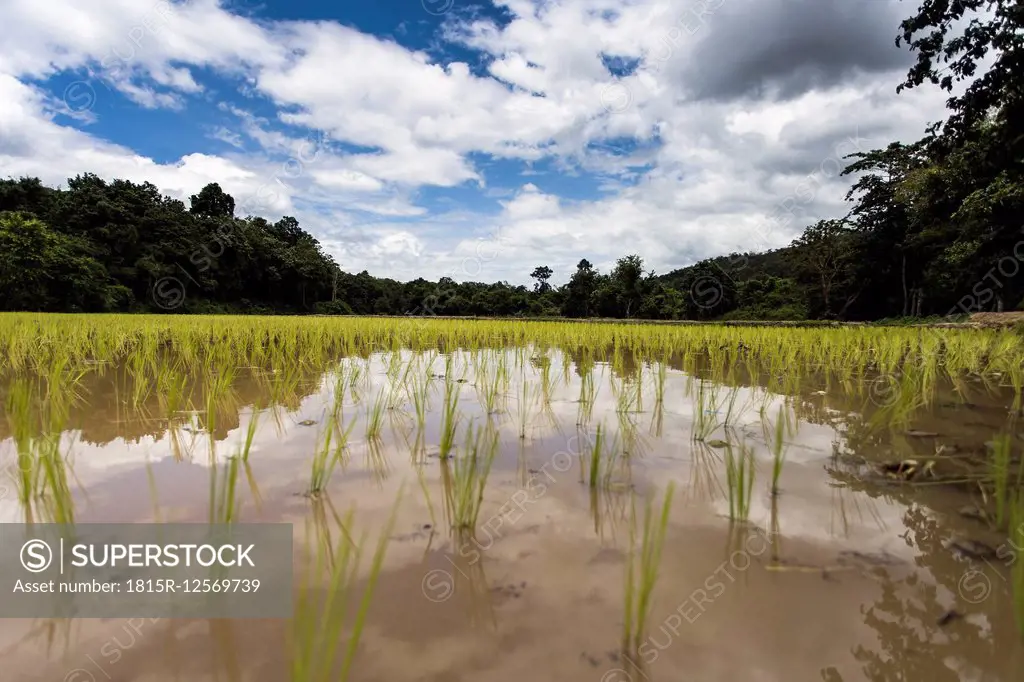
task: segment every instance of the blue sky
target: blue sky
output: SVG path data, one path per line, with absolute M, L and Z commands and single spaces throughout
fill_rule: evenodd
M 943 115 L 943 93 L 927 89 L 896 95 L 894 89 L 910 60 L 891 40 L 908 7 L 893 0 L 512 0 L 469 4 L 463 0 L 381 0 L 361 3 L 258 0 L 6 0 L 0 7 L 7 45 L 0 57 L 0 176 L 37 176 L 55 186 L 81 171 L 151 183 L 183 200 L 210 181 L 234 195 L 239 214 L 294 215 L 346 269 L 405 279 L 420 277 L 525 282 L 536 265 L 549 264 L 563 283 L 582 257 L 605 269 L 627 253 L 637 253 L 659 273 L 732 250 L 759 250 L 785 245 L 813 220 L 843 215 L 847 182 L 830 171 L 844 154 L 919 137 L 926 123 Z

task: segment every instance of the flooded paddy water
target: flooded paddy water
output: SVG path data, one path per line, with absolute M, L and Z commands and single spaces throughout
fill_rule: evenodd
M 4 315 L 0 319 L 0 521 L 7 523 L 286 522 L 295 530 L 296 613 L 292 620 L 188 620 L 134 619 L 0 620 L 0 679 L 57 682 L 208 680 L 507 681 L 531 678 L 609 682 L 648 680 L 1005 681 L 1024 679 L 1024 510 L 1020 416 L 1024 341 L 1012 332 L 941 329 L 789 329 L 365 319 Z M 324 579 L 307 593 L 300 582 L 318 548 L 342 557 L 366 530 L 361 569 L 348 581 L 350 604 L 332 609 L 348 620 L 321 619 L 332 592 Z M 380 536 L 388 542 L 377 571 L 370 564 Z M 356 607 L 372 586 L 364 623 Z

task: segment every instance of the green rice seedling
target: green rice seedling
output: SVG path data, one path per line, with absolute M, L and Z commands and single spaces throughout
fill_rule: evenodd
M 572 367 L 572 358 L 568 353 L 563 351 L 561 354 L 562 378 L 563 376 L 562 383 L 569 386 L 570 380 L 570 371 Z
M 597 392 L 597 388 L 593 373 L 593 369 L 591 368 L 581 374 L 580 392 L 579 401 L 579 410 L 577 424 L 580 426 L 586 426 L 591 420 Z
M 148 380 L 148 376 L 152 361 L 151 357 L 147 355 L 141 349 L 131 353 L 127 360 L 128 371 L 131 378 L 131 406 L 137 410 L 148 398 L 152 391 L 152 386 Z
M 208 436 L 208 456 L 211 463 L 216 457 L 216 438 L 218 406 L 218 399 L 216 395 L 213 391 L 208 389 L 205 402 L 205 418 L 203 424 Z
M 425 451 L 425 432 L 428 407 L 428 384 L 426 379 L 413 377 L 410 390 L 413 402 L 415 421 L 415 442 L 411 449 L 414 460 Z
M 284 372 L 289 372 L 293 370 L 281 370 L 275 367 L 270 370 L 266 382 L 269 394 L 268 401 L 270 412 L 275 424 L 276 433 L 280 438 L 284 433 L 284 423 L 282 417 L 284 398 L 287 382 Z
M 361 350 L 362 358 L 362 363 L 360 367 L 359 377 L 364 387 L 369 388 L 372 384 L 373 368 L 374 356 L 373 358 L 371 348 L 368 347 Z
M 60 452 L 60 436 L 62 429 L 54 429 L 36 441 L 36 451 L 33 458 L 37 464 L 37 496 L 42 502 L 47 521 L 53 523 L 70 525 L 75 523 L 75 512 L 68 474 L 68 458 Z
M 730 388 L 728 399 L 726 403 L 726 411 L 724 420 L 721 425 L 726 428 L 732 427 L 737 419 L 740 418 L 745 410 L 741 408 L 737 408 L 736 404 L 740 389 L 738 388 Z
M 417 423 L 425 423 L 426 419 L 426 414 L 430 408 L 429 395 L 430 397 L 430 385 L 429 378 L 425 375 L 420 373 L 413 376 L 410 380 L 411 391 Z
M 655 375 L 655 404 L 660 405 L 664 403 L 664 397 L 667 378 L 667 358 L 663 358 L 657 365 L 657 369 Z
M 485 351 L 478 349 L 470 350 L 469 357 L 469 364 L 472 368 L 473 378 L 472 384 L 477 387 L 481 382 L 482 378 L 489 373 L 490 365 L 489 359 L 490 357 Z
M 442 415 L 440 449 L 439 455 L 443 460 L 449 457 L 454 446 L 459 415 L 458 409 L 459 391 L 456 384 L 447 380 L 445 387 L 445 391 Z
M 539 358 L 539 364 L 541 371 L 541 382 L 538 390 L 540 409 L 541 413 L 552 428 L 561 433 L 562 429 L 562 424 L 555 411 L 552 402 L 555 387 L 557 380 L 556 376 L 552 371 L 552 359 L 546 354 Z
M 626 453 L 621 433 L 617 433 L 605 449 L 605 453 L 602 464 L 603 474 L 602 482 L 604 487 L 609 490 L 618 491 L 632 489 L 632 471 L 630 461 L 625 458 Z M 621 481 L 616 481 L 616 473 L 618 469 L 625 473 L 625 478 Z M 634 443 L 634 453 L 637 447 Z
M 316 497 L 324 492 L 335 468 L 342 460 L 347 442 L 355 424 L 355 417 L 342 432 L 338 423 L 329 417 L 324 433 L 323 441 L 319 443 L 313 457 L 310 484 L 307 496 Z
M 1017 417 L 1024 416 L 1024 367 L 1020 364 L 1011 364 L 1006 368 L 1009 375 L 1014 396 L 1011 408 L 1011 414 Z
M 334 380 L 332 392 L 333 401 L 336 405 L 344 403 L 345 397 L 349 394 L 352 377 L 352 367 L 350 363 L 346 362 L 340 362 L 334 374 Z
M 623 451 L 622 432 L 616 433 L 614 439 L 609 443 L 606 429 L 603 424 L 599 424 L 592 439 L 585 431 L 580 439 L 582 447 L 580 455 L 580 474 L 581 482 L 593 489 L 600 487 L 610 489 L 614 486 L 615 467 L 623 458 Z M 619 418 L 624 419 L 625 415 Z
M 458 367 L 459 371 L 458 376 L 456 380 L 459 383 L 465 383 L 468 381 L 467 377 L 469 373 L 470 367 L 469 362 L 463 361 L 458 363 Z
M 182 410 L 186 409 L 191 396 L 191 390 L 187 375 L 167 369 L 158 377 L 157 387 L 161 408 L 167 416 L 168 429 L 170 429 L 176 415 Z
M 357 403 L 361 401 L 361 388 L 369 378 L 369 372 L 361 365 L 353 359 L 348 363 L 349 373 L 349 392 L 352 402 Z
M 536 388 L 528 383 L 525 376 L 523 376 L 520 386 L 518 401 L 517 419 L 518 425 L 518 433 L 520 440 L 525 440 L 527 431 L 531 420 L 531 411 L 538 399 Z
M 367 406 L 365 434 L 368 440 L 378 440 L 381 436 L 386 405 L 386 395 L 383 389 L 377 393 L 376 399 L 372 405 Z
M 403 433 L 403 437 L 410 450 L 412 461 L 422 466 L 425 462 L 426 456 L 426 441 L 425 432 L 422 427 L 417 427 L 412 443 L 409 442 L 409 432 Z
M 634 405 L 634 410 L 637 412 L 643 412 L 643 406 L 644 402 L 643 397 L 644 375 L 644 364 L 638 364 L 635 378 L 632 382 L 632 389 L 635 394 Z
M 405 364 L 399 376 L 391 381 L 387 404 L 387 410 L 393 412 L 397 412 L 403 409 L 406 399 L 409 396 L 411 388 L 411 380 L 410 376 L 414 366 L 411 360 Z
M 545 355 L 540 359 L 541 379 L 541 392 L 544 405 L 549 406 L 551 402 L 554 384 L 554 378 L 551 370 L 552 366 L 551 359 Z
M 480 376 L 483 383 L 481 390 L 481 403 L 488 415 L 495 414 L 499 411 L 498 400 L 501 393 L 502 380 L 500 374 L 495 374 L 492 378 L 485 373 Z
M 613 374 L 610 381 L 612 392 L 616 400 L 616 412 L 623 413 L 628 413 L 636 410 L 636 392 L 633 386 L 626 377 L 617 380 Z
M 386 374 L 389 379 L 391 384 L 398 384 L 398 378 L 402 368 L 402 360 L 401 353 L 397 351 L 390 353 L 388 360 Z
M 881 429 L 906 428 L 910 423 L 914 414 L 928 403 L 928 397 L 922 383 L 924 375 L 913 366 L 906 366 L 900 374 L 898 381 L 892 381 L 893 385 L 887 388 L 886 402 L 870 417 L 869 424 L 872 428 Z
M 210 489 L 209 524 L 231 524 L 237 520 L 239 509 L 239 502 L 236 497 L 240 458 L 232 457 L 227 460 L 227 472 L 218 484 L 218 471 L 220 466 L 217 462 L 213 462 L 210 467 Z
M 62 354 L 55 358 L 46 371 L 45 382 L 45 393 L 42 398 L 47 410 L 51 413 L 53 418 L 61 422 L 68 420 L 70 407 L 82 403 L 82 395 L 79 386 L 86 371 L 72 365 L 67 355 Z
M 33 451 L 32 440 L 33 428 L 31 411 L 32 393 L 28 380 L 16 379 L 9 387 L 6 402 L 7 418 L 17 454 L 15 484 L 18 494 L 19 502 L 25 514 L 28 523 L 32 523 L 32 505 L 35 495 L 35 484 L 38 464 Z
M 714 393 L 705 388 L 705 380 L 697 380 L 697 392 L 693 403 L 694 419 L 692 437 L 693 441 L 704 442 L 718 428 L 717 407 Z
M 601 467 L 604 443 L 601 424 L 599 424 L 596 431 L 595 437 L 589 451 L 588 484 L 591 489 L 596 489 L 601 478 Z
M 511 374 L 508 367 L 508 357 L 507 353 L 501 352 L 498 357 L 496 372 L 501 388 L 498 395 L 506 395 L 510 392 L 511 382 Z
M 231 467 L 237 461 L 241 462 L 241 467 L 245 474 L 246 478 L 252 497 L 257 508 L 260 508 L 262 500 L 257 483 L 249 463 L 249 457 L 257 429 L 259 417 L 259 411 L 254 409 L 251 413 L 249 421 L 247 426 L 245 438 L 237 454 L 233 457 Z M 237 472 L 229 472 L 229 476 L 237 476 Z
M 625 413 L 641 412 L 641 394 L 639 390 L 640 383 L 628 375 L 622 379 L 620 386 L 620 401 L 618 406 L 618 410 Z
M 242 468 L 245 475 L 254 504 L 259 511 L 262 507 L 262 497 L 258 485 L 251 467 L 247 461 L 243 460 L 242 463 Z
M 656 403 L 652 411 L 652 416 L 649 431 L 650 434 L 656 438 L 661 438 L 663 433 L 664 413 L 664 403 Z
M 486 483 L 498 449 L 498 430 L 482 428 L 475 432 L 471 421 L 467 428 L 464 455 L 453 458 L 450 473 L 450 484 L 446 489 L 448 500 L 447 504 L 453 529 L 457 532 L 474 532 L 482 504 Z M 447 470 L 448 462 L 444 461 L 441 465 Z
M 432 348 L 429 353 L 425 358 L 423 364 L 423 369 L 427 377 L 433 375 L 433 367 L 439 354 L 436 348 Z
M 655 399 L 650 431 L 655 437 L 660 438 L 662 433 L 664 414 L 664 397 L 667 378 L 667 365 L 668 359 L 664 357 L 657 365 L 657 370 L 655 374 Z
M 343 650 L 339 646 L 345 637 L 350 612 L 361 567 L 362 553 L 368 536 L 365 532 L 357 543 L 351 540 L 354 512 L 349 511 L 340 525 L 346 539 L 339 542 L 336 552 L 329 552 L 320 541 L 315 541 L 315 558 L 305 571 L 297 596 L 288 639 L 291 682 L 345 682 L 350 674 L 375 590 L 381 573 L 390 537 L 393 530 L 402 494 L 401 489 L 390 516 L 380 535 Z M 317 584 L 325 580 L 327 584 L 322 587 Z M 344 651 L 339 662 L 339 651 Z
M 727 444 L 725 449 L 726 481 L 730 510 L 729 515 L 730 521 L 746 521 L 749 517 L 752 488 L 756 472 L 753 451 L 745 443 L 741 443 L 739 447 L 740 452 L 736 455 L 732 444 Z
M 243 462 L 248 462 L 249 457 L 257 429 L 259 417 L 259 411 L 254 408 L 250 415 L 245 437 L 239 456 Z
M 430 519 L 432 529 L 437 527 L 437 519 L 429 484 L 426 473 L 426 467 L 422 466 L 414 466 L 416 472 L 417 480 L 423 493 L 423 499 L 426 503 Z M 428 541 L 428 550 L 433 539 L 434 531 L 432 530 L 430 534 L 430 541 Z
M 649 497 L 645 505 L 641 538 L 638 554 L 637 549 L 636 524 L 635 513 L 630 533 L 630 550 L 625 571 L 625 596 L 622 653 L 634 661 L 645 638 L 652 603 L 652 595 L 658 579 L 661 554 L 666 534 L 675 484 L 670 482 L 665 491 L 660 514 L 655 520 L 653 499 Z
M 209 395 L 208 403 L 218 407 L 232 405 L 232 388 L 237 372 L 236 367 L 228 360 L 221 360 L 218 364 L 208 370 L 206 377 L 206 387 Z
M 1009 509 L 1009 504 L 1012 500 L 1011 491 L 1011 467 L 1012 447 L 1010 434 L 1003 433 L 994 439 L 993 455 L 989 461 L 990 475 L 994 489 L 993 495 L 996 509 L 995 521 L 997 526 L 1001 528 L 1006 521 Z

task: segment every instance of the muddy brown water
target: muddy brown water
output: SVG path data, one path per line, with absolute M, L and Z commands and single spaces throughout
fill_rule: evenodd
M 879 464 L 949 452 L 979 452 L 1007 422 L 1008 393 L 979 387 L 968 397 L 944 388 L 906 424 L 886 428 L 870 423 L 872 403 L 809 377 L 790 395 L 767 394 L 760 379 L 738 380 L 738 406 L 748 406 L 727 433 L 719 429 L 707 439 L 743 440 L 754 449 L 757 465 L 749 527 L 729 524 L 721 449 L 693 443 L 694 400 L 687 375 L 675 367 L 667 372 L 663 404 L 656 405 L 652 373 L 647 370 L 641 410 L 631 415 L 630 465 L 617 470 L 614 485 L 592 493 L 582 482 L 581 437 L 602 422 L 610 433 L 621 432 L 608 364 L 595 364 L 598 389 L 588 425 L 580 426 L 579 377 L 572 371 L 565 382 L 557 359 L 549 406 L 532 408 L 525 439 L 519 437 L 516 369 L 505 411 L 490 417 L 501 430 L 500 454 L 487 486 L 475 541 L 455 540 L 446 527 L 437 447 L 444 379 L 434 379 L 422 460 L 410 457 L 416 419 L 389 412 L 378 448 L 367 447 L 361 418 L 354 428 L 347 466 L 333 475 L 325 499 L 340 510 L 356 508 L 356 525 L 373 533 L 384 525 L 401 487 L 405 492 L 351 679 L 369 682 L 550 679 L 595 682 L 689 679 L 707 681 L 1006 681 L 1024 679 L 1024 645 L 1014 622 L 1009 582 L 1011 559 L 972 558 L 956 551 L 949 541 L 965 537 L 1004 550 L 1006 538 L 959 511 L 978 502 L 970 485 L 916 485 L 873 473 Z M 163 620 L 142 618 L 62 621 L 0 620 L 0 680 L 58 682 L 225 680 L 279 682 L 289 679 L 286 620 Z M 202 419 L 162 413 L 157 395 L 130 409 L 112 374 L 90 380 L 82 403 L 72 409 L 66 435 L 76 484 L 75 505 L 78 522 L 206 521 L 211 455 L 207 434 L 182 430 L 186 422 L 201 430 Z M 302 494 L 333 382 L 307 371 L 275 420 L 264 408 L 240 493 L 242 522 L 287 521 L 296 527 L 296 563 L 314 503 Z M 620 656 L 625 559 L 633 498 L 662 490 L 670 480 L 677 486 L 646 638 L 634 663 Z M 218 412 L 214 458 L 222 461 L 240 445 L 255 404 L 269 404 L 261 384 L 242 374 Z M 758 409 L 763 403 L 770 417 L 784 404 L 798 426 L 788 436 L 779 495 L 769 494 L 771 459 Z M 345 415 L 358 415 L 388 381 L 384 359 L 375 356 L 360 405 L 346 399 Z M 462 420 L 486 421 L 469 370 L 459 388 Z M 25 517 L 7 482 L 0 503 L 0 522 L 18 523 Z M 0 419 L 0 463 L 9 473 L 13 444 L 7 424 Z M 536 368 L 527 367 L 527 381 L 540 385 Z

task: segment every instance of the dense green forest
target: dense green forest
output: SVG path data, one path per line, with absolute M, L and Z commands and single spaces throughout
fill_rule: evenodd
M 44 311 L 134 311 L 603 317 L 650 319 L 880 319 L 1019 309 L 1024 306 L 1024 177 L 1024 4 L 998 0 L 990 17 L 973 20 L 962 34 L 950 36 L 949 25 L 990 4 L 985 0 L 925 0 L 916 15 L 901 24 L 896 44 L 908 44 L 918 58 L 897 90 L 933 85 L 951 92 L 961 80 L 970 83 L 964 94 L 948 98 L 949 119 L 929 127 L 918 141 L 850 155 L 844 173 L 851 179 L 848 214 L 817 221 L 789 246 L 772 252 L 723 255 L 656 277 L 638 255 L 624 255 L 610 272 L 602 273 L 583 257 L 563 287 L 551 286 L 552 269 L 540 263 L 531 273 L 535 286 L 419 279 L 406 283 L 345 272 L 291 216 L 273 223 L 256 216 L 235 217 L 235 200 L 211 183 L 186 203 L 163 196 L 155 186 L 82 174 L 69 180 L 66 189 L 47 188 L 36 178 L 0 179 L 0 309 Z M 985 73 L 976 73 L 985 56 L 995 57 Z

